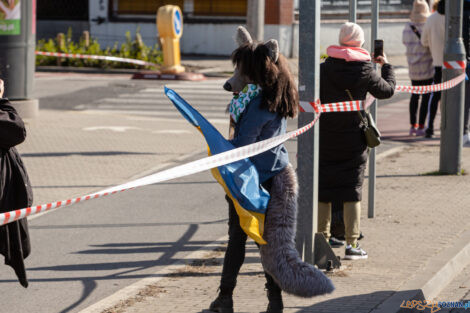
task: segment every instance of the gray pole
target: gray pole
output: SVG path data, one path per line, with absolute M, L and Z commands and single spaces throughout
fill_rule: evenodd
M 440 158 L 440 172 L 448 174 L 459 174 L 461 170 L 462 138 L 463 134 L 464 93 L 466 88 L 463 82 L 453 88 L 443 92 L 442 96 L 441 111 L 441 135 Z M 465 61 L 465 52 L 462 40 L 462 20 L 463 0 L 453 0 L 451 1 L 446 1 L 446 24 L 444 57 L 444 61 Z M 449 69 L 443 68 L 443 82 L 455 77 L 462 73 L 462 70 L 456 69 Z
M 356 23 L 357 13 L 357 0 L 349 0 L 349 21 L 355 23 Z
M 374 218 L 375 200 L 376 174 L 376 152 L 375 148 L 371 148 L 369 156 L 369 169 L 368 192 L 368 218 Z M 371 51 L 374 45 L 374 40 L 378 38 L 379 7 L 379 0 L 372 0 L 371 23 Z M 377 122 L 377 100 L 375 100 L 371 106 L 370 109 L 371 114 L 375 122 Z M 375 70 L 378 67 L 374 64 Z
M 34 1 L 22 1 L 12 5 L 19 11 L 17 16 L 7 20 L 2 21 L 3 28 L 0 31 L 0 78 L 4 80 L 5 84 L 5 97 L 8 97 L 22 118 L 28 118 L 35 117 L 38 112 L 38 99 L 32 99 L 35 67 L 36 26 L 36 21 Z
M 264 37 L 264 27 L 265 5 L 265 0 L 248 0 L 247 5 L 247 29 L 255 40 L 259 41 L 263 41 Z
M 318 174 L 319 128 L 318 124 L 313 129 L 298 138 L 298 151 L 297 170 L 299 183 L 298 218 L 298 227 L 296 243 L 297 249 L 305 261 L 314 264 L 314 235 L 317 230 L 318 192 Z M 300 0 L 299 51 L 299 91 L 300 101 L 312 101 L 319 98 L 319 83 L 320 37 L 320 1 Z M 314 117 L 314 113 L 299 113 L 298 122 L 299 127 L 303 126 L 312 121 Z

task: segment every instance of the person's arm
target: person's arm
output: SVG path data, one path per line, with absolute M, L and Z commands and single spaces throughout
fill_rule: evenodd
M 428 47 L 430 46 L 429 41 L 429 28 L 428 21 L 426 21 L 425 25 L 423 27 L 421 35 L 421 40 L 420 38 L 421 43 L 424 47 Z
M 21 143 L 25 140 L 26 136 L 26 131 L 24 123 L 14 108 L 10 105 L 8 101 L 3 99 L 0 99 L 0 148 L 3 149 L 8 149 L 17 145 Z M 0 98 L 2 98 L 3 96 L 3 82 L 4 81 L 0 80 Z
M 392 97 L 394 93 L 395 89 L 396 82 L 392 64 L 391 66 L 388 62 L 385 55 L 378 57 L 373 61 L 382 65 L 381 72 L 381 77 L 375 70 L 371 68 L 371 73 L 367 91 L 373 96 L 378 99 L 386 99 Z
M 243 114 L 242 119 L 238 122 L 240 123 L 237 136 L 230 141 L 234 146 L 239 147 L 247 145 L 256 142 L 262 130 L 264 125 L 269 121 L 271 114 L 273 114 L 259 108 L 259 103 L 250 103 Z

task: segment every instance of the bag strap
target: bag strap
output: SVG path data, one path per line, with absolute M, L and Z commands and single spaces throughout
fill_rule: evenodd
M 419 40 L 421 39 L 421 35 L 419 31 L 418 30 L 414 25 L 410 24 L 410 26 L 411 30 L 415 33 Z
M 357 111 L 357 112 L 361 119 L 363 124 L 367 127 L 368 125 L 368 121 L 366 117 L 364 117 L 362 113 L 360 112 L 362 111 Z M 351 101 L 355 101 L 354 100 L 351 93 L 349 89 L 345 89 L 345 90 L 349 97 Z

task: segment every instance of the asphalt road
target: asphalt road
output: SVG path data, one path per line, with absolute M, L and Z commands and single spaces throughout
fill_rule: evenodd
M 28 262 L 28 271 L 30 287 L 26 290 L 19 286 L 11 271 L 2 270 L 2 299 L 1 312 L 76 312 L 96 302 L 122 288 L 140 279 L 151 276 L 160 269 L 175 262 L 184 255 L 201 248 L 226 234 L 226 207 L 222 189 L 214 181 L 208 172 L 183 179 L 153 186 L 146 187 L 95 201 L 61 209 L 31 221 L 30 225 L 33 253 Z
M 154 186 L 145 187 L 110 197 L 59 209 L 29 221 L 33 252 L 26 262 L 30 285 L 26 290 L 19 285 L 11 269 L 3 265 L 0 278 L 1 298 L 0 312 L 19 313 L 29 312 L 42 313 L 65 312 L 77 312 L 145 277 L 156 276 L 159 270 L 177 261 L 183 256 L 201 248 L 227 234 L 227 207 L 222 188 L 214 181 L 209 171 Z M 88 79 L 82 75 L 59 75 L 52 77 L 37 78 L 36 83 L 36 96 L 40 99 L 41 108 L 56 110 L 75 110 L 77 105 L 88 104 L 86 109 L 101 110 L 103 114 L 115 112 L 108 102 L 105 109 L 101 109 L 104 99 L 128 99 L 138 95 L 143 89 L 161 87 L 165 82 L 145 81 L 133 81 L 119 76 Z M 144 111 L 146 115 L 162 113 L 150 98 L 148 107 L 135 112 L 129 108 L 129 114 L 139 115 Z M 201 145 L 201 154 L 193 156 L 188 161 L 205 157 L 204 149 Z M 190 136 L 175 136 L 174 140 L 192 140 Z M 165 118 L 182 119 L 177 111 L 173 109 L 174 115 Z M 190 88 L 183 91 L 191 101 Z M 224 107 L 220 106 L 220 116 L 224 117 Z M 217 101 L 218 97 L 215 92 L 212 101 Z M 123 105 L 119 110 L 127 110 Z M 203 112 L 211 108 L 202 108 Z M 194 152 L 188 149 L 187 154 Z

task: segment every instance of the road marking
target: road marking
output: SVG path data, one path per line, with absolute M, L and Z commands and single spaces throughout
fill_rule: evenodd
M 194 133 L 188 130 L 173 130 L 167 129 L 169 130 L 160 130 L 152 131 L 152 133 L 157 134 L 189 134 Z
M 87 127 L 82 129 L 85 131 L 103 131 L 101 130 L 107 131 L 118 132 L 122 133 L 127 131 L 128 130 L 142 130 L 141 128 L 129 126 L 99 126 L 95 127 Z

